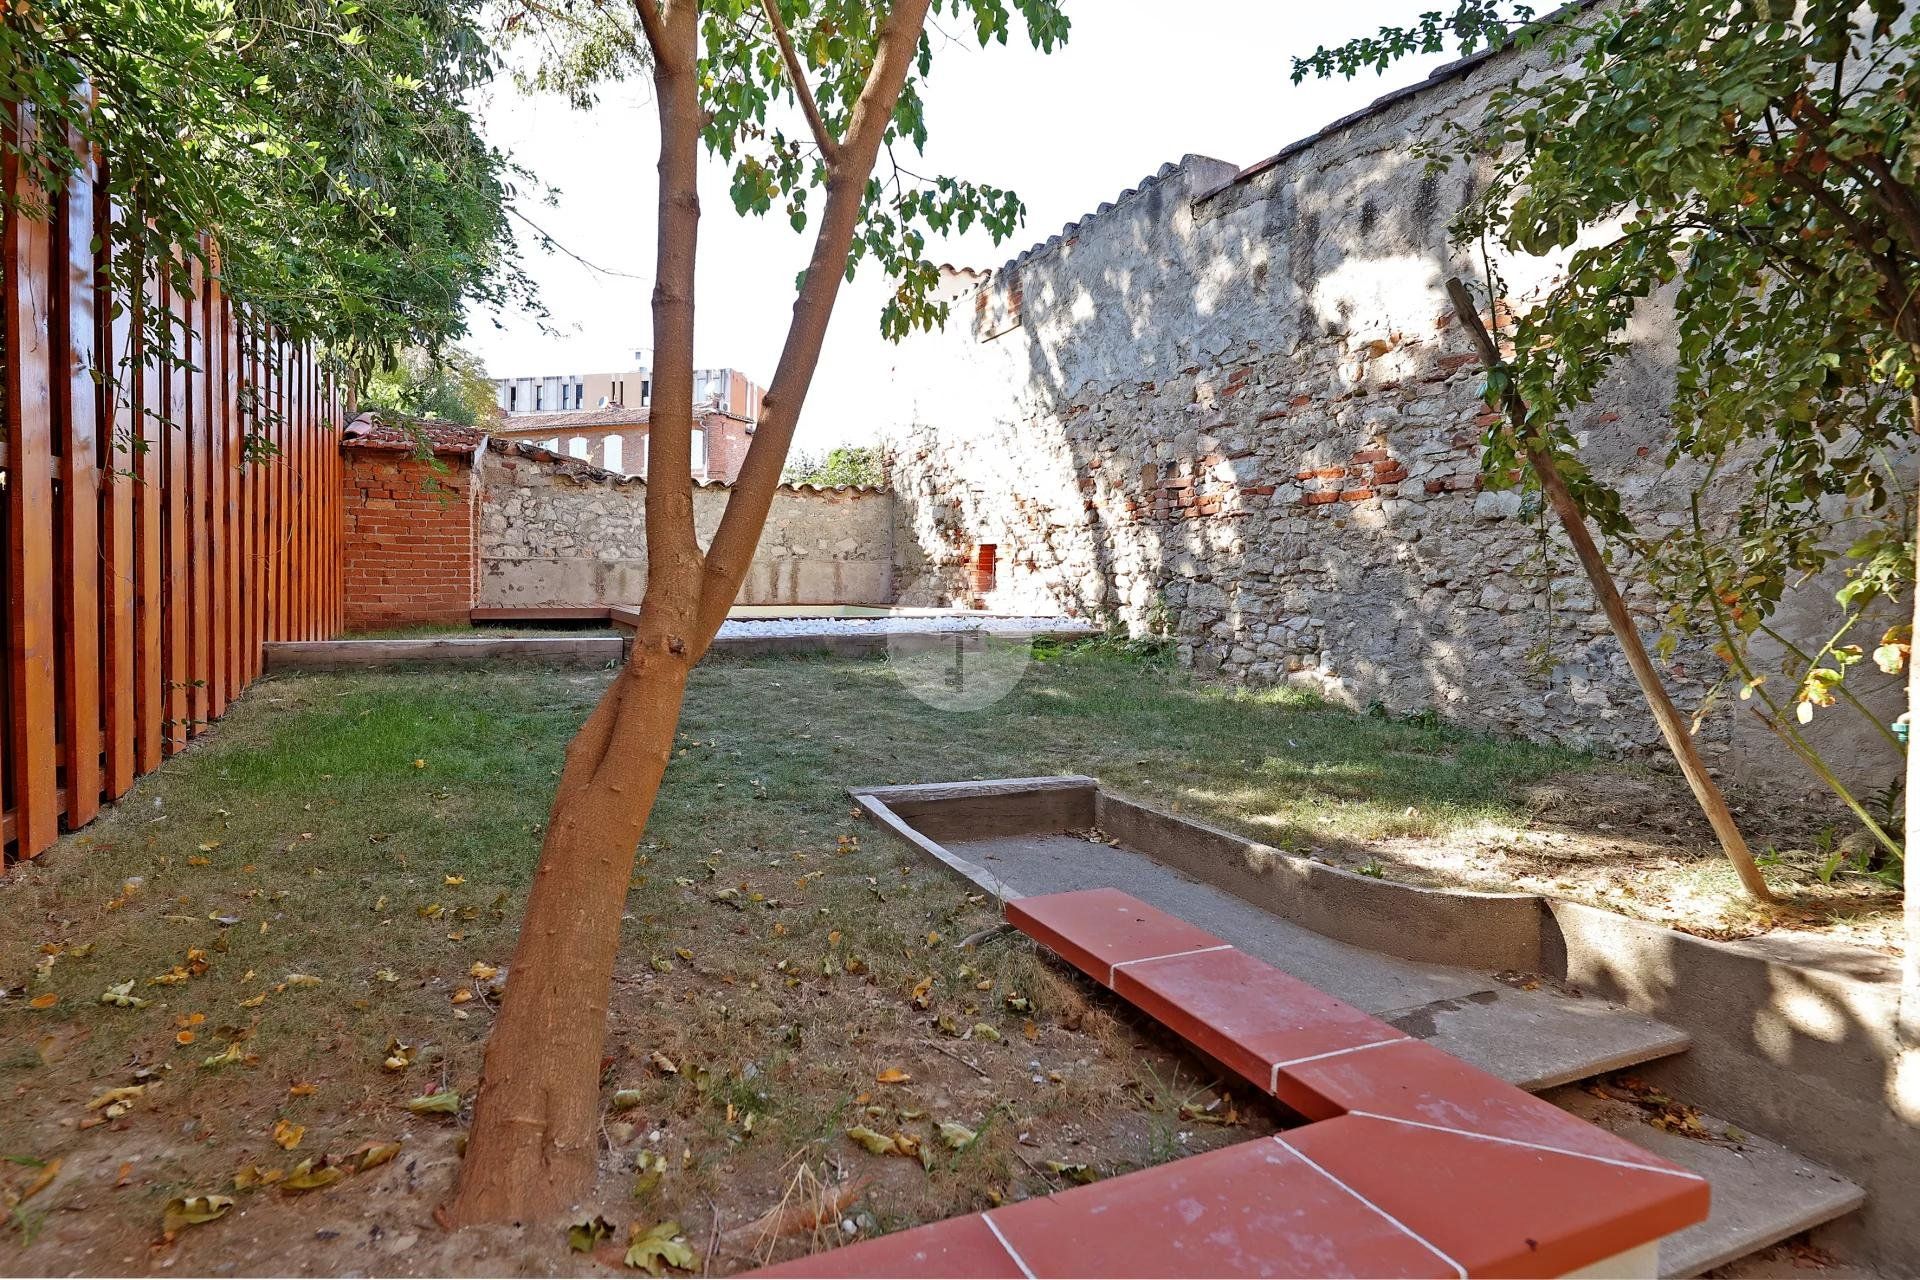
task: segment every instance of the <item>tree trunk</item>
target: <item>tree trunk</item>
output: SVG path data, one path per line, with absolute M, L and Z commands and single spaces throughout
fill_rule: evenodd
M 1774 900 L 1723 797 L 1698 754 L 1684 719 L 1680 716 L 1641 641 L 1634 622 L 1576 503 L 1551 456 L 1539 448 L 1527 447 L 1528 460 L 1568 536 L 1668 746 L 1748 895 L 1762 902 Z M 1491 372 L 1499 363 L 1498 349 L 1477 314 L 1472 297 L 1458 278 L 1447 281 L 1447 291 L 1486 368 Z M 1515 432 L 1524 445 L 1526 407 L 1511 390 L 1504 401 Z
M 1907 710 L 1909 739 L 1906 750 L 1904 780 L 1904 830 L 1901 837 L 1908 853 L 1903 859 L 1903 916 L 1905 944 L 1902 991 L 1897 1020 L 1900 1038 L 1907 1046 L 1920 1046 L 1920 880 L 1916 879 L 1912 849 L 1915 836 L 1920 833 L 1920 743 L 1912 738 L 1916 727 L 1920 727 L 1920 576 L 1916 578 L 1912 608 L 1913 630 L 1909 637 Z M 1920 394 L 1910 398 L 1910 415 L 1915 437 L 1920 439 Z M 1920 347 L 1911 356 L 1920 365 Z
M 842 144 L 833 148 L 827 205 L 760 426 L 709 552 L 702 554 L 694 534 L 690 462 L 695 257 L 699 214 L 696 180 L 702 116 L 698 99 L 698 8 L 696 0 L 634 0 L 651 50 L 661 131 L 658 251 L 653 313 L 656 356 L 646 518 L 648 581 L 629 661 L 569 747 L 499 1014 L 489 1038 L 467 1153 L 446 1219 L 454 1225 L 556 1218 L 591 1184 L 597 1161 L 600 1063 L 624 902 L 638 846 L 670 756 L 690 669 L 707 647 L 744 579 L 817 361 L 871 170 L 921 37 L 929 0 L 897 0 L 881 25 L 875 56 Z
M 642 834 L 670 755 L 689 672 L 683 655 L 640 647 L 634 653 L 568 748 L 523 924 L 507 973 L 509 991 L 487 1044 L 468 1148 L 448 1217 L 452 1225 L 550 1219 L 563 1213 L 595 1176 L 600 1115 L 598 1086 L 612 980 L 626 893 Z

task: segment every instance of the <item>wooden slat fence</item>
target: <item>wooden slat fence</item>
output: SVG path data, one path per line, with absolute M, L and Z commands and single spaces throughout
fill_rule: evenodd
M 223 293 L 217 274 L 192 266 L 185 289 L 153 269 L 140 296 L 111 298 L 109 219 L 96 160 L 47 202 L 24 188 L 19 165 L 10 156 L 0 168 L 10 206 L 16 193 L 49 210 L 47 218 L 7 216 L 0 223 L 0 364 L 0 475 L 3 479 L 0 705 L 0 837 L 7 859 L 34 857 L 204 730 L 260 672 L 264 641 L 328 638 L 341 628 L 342 477 L 337 388 L 314 352 L 256 323 Z M 168 352 L 151 349 L 147 316 L 171 314 Z M 31 126 L 21 111 L 0 106 L 7 130 Z

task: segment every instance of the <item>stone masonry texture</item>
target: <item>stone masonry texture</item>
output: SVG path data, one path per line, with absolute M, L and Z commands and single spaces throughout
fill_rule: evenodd
M 638 604 L 645 585 L 645 482 L 554 455 L 527 442 L 494 440 L 482 455 L 478 505 L 478 602 L 481 606 L 517 608 Z M 879 490 L 804 486 L 779 489 L 738 601 L 743 604 L 885 605 L 892 600 L 892 519 L 890 494 Z M 721 484 L 701 484 L 694 491 L 696 531 L 704 546 L 718 526 L 730 490 Z
M 1448 275 L 1476 279 L 1475 263 L 1449 246 L 1448 221 L 1471 197 L 1476 174 L 1463 164 L 1435 174 L 1408 147 L 1450 118 L 1473 118 L 1494 84 L 1545 73 L 1533 52 L 1485 59 L 1378 105 L 1250 169 L 1189 155 L 994 272 L 949 272 L 953 317 L 944 331 L 909 341 L 899 356 L 888 466 L 896 498 L 897 595 L 903 605 L 977 604 L 1040 614 L 1060 610 L 1169 634 L 1195 670 L 1252 685 L 1294 684 L 1354 707 L 1439 714 L 1452 721 L 1539 739 L 1628 753 L 1657 746 L 1657 731 L 1585 577 L 1537 496 L 1482 486 L 1479 448 L 1489 419 L 1477 361 L 1444 292 Z M 1593 407 L 1574 423 L 1596 468 L 1619 486 L 1632 517 L 1649 529 L 1679 527 L 1697 476 L 1665 465 L 1663 440 L 1672 391 L 1672 318 L 1660 299 L 1646 304 L 1633 344 Z M 1728 696 L 1700 729 L 1703 750 L 1720 772 L 1807 787 L 1809 778 Z M 1830 756 L 1876 786 L 1899 768 L 1887 749 L 1833 715 L 1820 724 Z M 1682 644 L 1664 670 L 1682 708 L 1699 707 L 1723 670 L 1703 644 Z M 1833 588 L 1815 583 L 1781 609 L 1782 626 L 1812 633 Z M 1552 280 L 1554 262 L 1500 264 L 1518 306 Z M 1650 642 L 1659 628 L 1656 600 L 1624 564 L 1619 577 Z M 992 590 L 980 596 L 980 550 L 993 546 Z

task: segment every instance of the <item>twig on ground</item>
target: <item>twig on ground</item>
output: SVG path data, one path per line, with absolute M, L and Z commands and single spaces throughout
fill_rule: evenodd
M 936 1043 L 929 1042 L 930 1046 L 938 1052 L 964 1065 L 984 1079 L 992 1080 L 992 1076 L 976 1063 L 959 1054 Z
M 702 1258 L 702 1275 L 711 1275 L 712 1261 L 721 1236 L 720 1224 L 721 1220 L 721 1212 L 716 1202 L 712 1197 L 708 1197 L 711 1216 L 711 1227 L 709 1245 Z
M 966 950 L 974 947 L 999 935 L 1013 930 L 1013 925 L 1002 922 L 978 931 L 959 941 L 956 945 L 956 950 Z
M 1017 1142 L 1013 1150 L 1017 1159 L 1044 1182 L 1051 1190 L 1056 1191 L 1061 1190 L 1061 1184 L 1054 1179 L 1048 1172 L 1036 1165 L 1019 1150 Z

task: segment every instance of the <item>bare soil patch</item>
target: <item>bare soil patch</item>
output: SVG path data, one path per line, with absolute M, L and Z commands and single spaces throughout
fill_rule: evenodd
M 676 1221 L 704 1271 L 722 1273 L 1244 1140 L 1285 1121 L 1010 933 L 956 946 L 997 923 L 994 905 L 857 820 L 846 786 L 1086 771 L 1116 790 L 1339 865 L 1425 882 L 1557 892 L 1703 931 L 1819 930 L 1889 947 L 1898 900 L 1861 876 L 1819 877 L 1822 826 L 1781 827 L 1757 797 L 1742 816 L 1794 904 L 1762 915 L 1741 904 L 1679 781 L 1644 768 L 1417 723 L 1353 715 L 1286 693 L 1240 694 L 1095 652 L 1037 661 L 1005 699 L 973 714 L 931 709 L 874 660 L 718 660 L 696 673 L 676 755 L 632 883 L 609 1040 L 599 1182 L 581 1211 L 612 1223 L 612 1237 L 578 1253 L 555 1226 L 445 1234 L 432 1216 L 451 1188 L 502 968 L 507 964 L 562 748 L 608 675 L 501 669 L 293 675 L 261 681 L 207 737 L 148 777 L 97 823 L 0 881 L 0 1269 L 21 1274 L 596 1274 L 618 1271 L 628 1228 Z M 163 1240 L 167 1204 L 205 1194 L 232 1197 L 224 1216 Z M 341 1178 L 300 1194 L 285 1189 L 306 1160 Z M 457 1111 L 415 1113 L 410 1100 L 453 1093 Z M 394 1158 L 361 1171 L 368 1150 L 398 1143 Z

